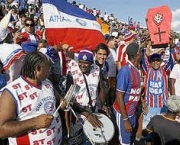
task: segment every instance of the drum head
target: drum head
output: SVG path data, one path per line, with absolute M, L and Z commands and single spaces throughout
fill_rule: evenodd
M 106 115 L 102 114 L 95 113 L 97 114 L 94 114 L 100 117 L 99 121 L 100 120 L 102 122 L 103 126 L 102 128 L 95 128 L 86 120 L 84 123 L 83 128 L 84 132 L 88 138 L 92 140 L 93 142 L 98 143 L 106 143 L 112 139 L 114 135 L 114 131 L 115 132 L 114 126 L 112 122 Z

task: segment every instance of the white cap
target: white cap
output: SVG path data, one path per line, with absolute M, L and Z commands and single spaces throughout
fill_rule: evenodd
M 172 95 L 174 96 L 169 96 L 167 102 L 167 106 L 168 110 L 170 110 L 172 112 L 180 112 L 180 96 Z
M 118 32 L 112 32 L 112 34 L 111 35 L 115 37 L 118 37 Z
M 11 10 L 7 13 L 9 14 L 6 14 L 3 18 L 0 23 L 0 42 L 2 42 L 7 36 L 9 32 L 8 27 L 7 29 L 10 19 L 12 10 Z

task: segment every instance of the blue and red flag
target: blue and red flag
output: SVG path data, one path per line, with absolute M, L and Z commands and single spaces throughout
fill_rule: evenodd
M 46 30 L 46 34 L 47 40 L 50 45 L 67 44 L 70 46 L 74 47 L 72 51 L 77 52 L 82 49 L 86 47 L 90 48 L 92 50 L 100 43 L 105 43 L 105 41 L 102 33 L 101 32 L 101 28 L 96 19 L 94 16 L 82 10 L 77 7 L 72 5 L 64 0 L 43 0 L 43 7 L 44 21 Z

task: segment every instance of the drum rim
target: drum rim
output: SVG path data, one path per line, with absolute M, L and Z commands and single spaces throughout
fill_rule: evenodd
M 107 142 L 111 140 L 113 137 L 115 133 L 115 128 L 113 123 L 109 117 L 101 113 L 92 113 L 98 116 L 102 116 L 109 120 L 110 123 L 111 121 L 112 127 L 111 131 L 113 132 L 111 137 L 107 140 Z M 88 136 L 86 132 L 85 126 L 85 122 L 88 122 L 88 120 L 85 120 L 83 126 L 83 130 L 86 136 L 88 137 Z M 91 137 L 92 141 L 94 141 L 96 143 L 104 143 L 106 142 L 95 140 L 92 138 Z

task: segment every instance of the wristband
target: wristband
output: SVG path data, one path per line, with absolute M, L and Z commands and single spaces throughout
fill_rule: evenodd
M 122 119 L 125 121 L 129 119 L 128 117 L 126 118 Z

